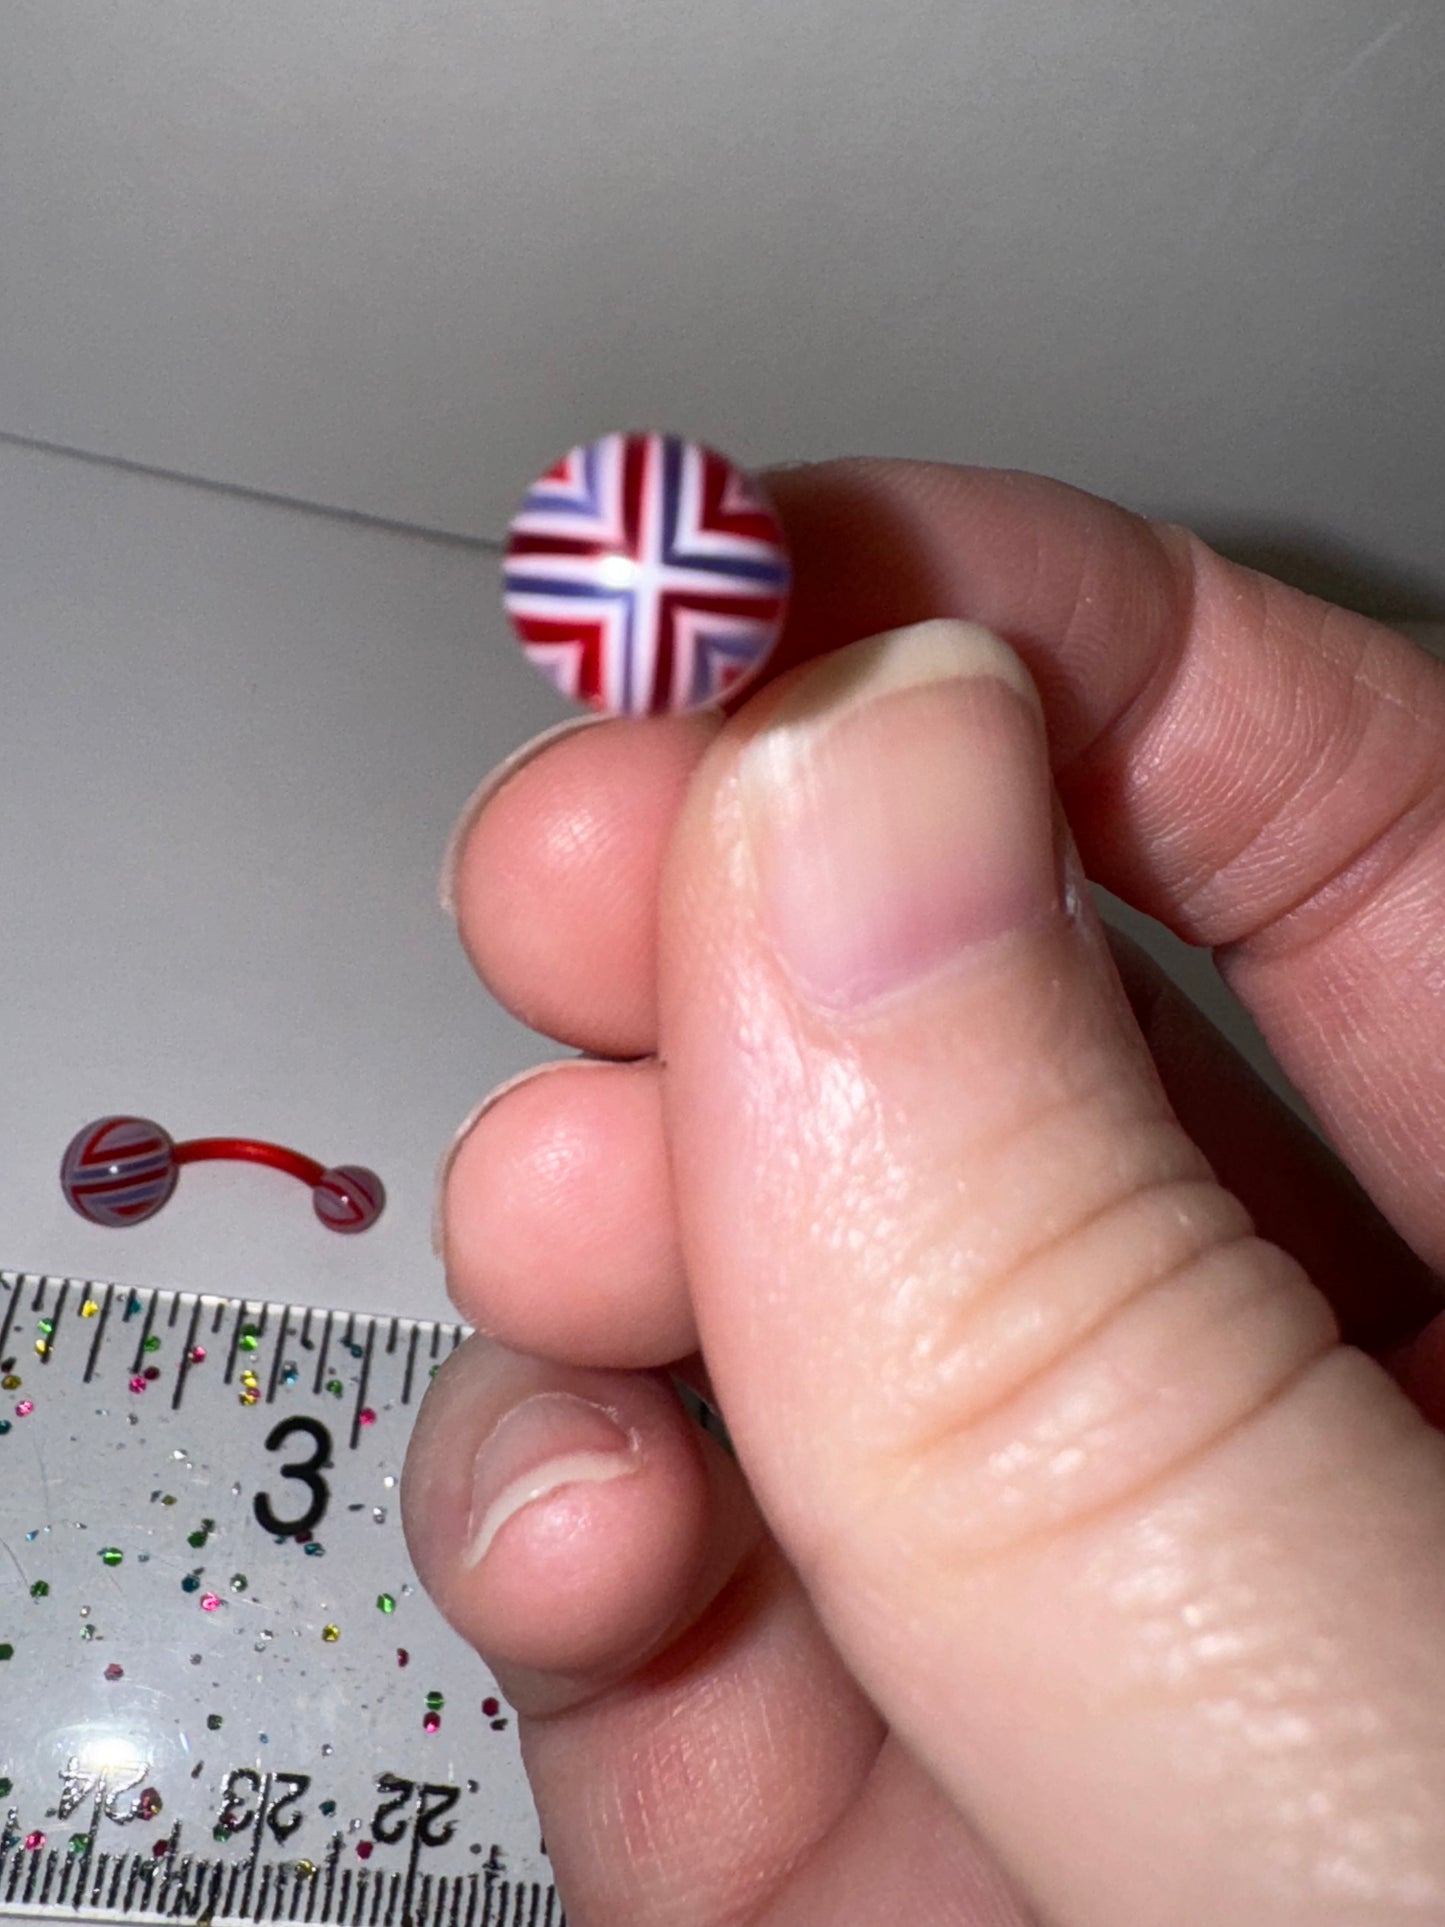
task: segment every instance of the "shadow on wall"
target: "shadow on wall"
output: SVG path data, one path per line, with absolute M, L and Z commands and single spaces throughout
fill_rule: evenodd
M 1282 524 L 1245 527 L 1199 527 L 1200 537 L 1229 559 L 1269 575 L 1313 595 L 1385 621 L 1445 622 L 1445 583 L 1422 572 L 1382 562 L 1336 538 Z

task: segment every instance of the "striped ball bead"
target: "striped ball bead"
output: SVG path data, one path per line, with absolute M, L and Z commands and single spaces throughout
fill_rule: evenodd
M 619 432 L 573 449 L 535 482 L 510 526 L 504 581 L 504 606 L 528 658 L 564 695 L 608 714 L 637 716 L 680 713 L 712 705 L 759 675 L 781 632 L 792 582 L 784 533 L 759 484 L 712 448 L 674 435 Z
M 87 1125 L 72 1139 L 61 1162 L 61 1185 L 68 1202 L 78 1214 L 96 1224 L 122 1228 L 149 1218 L 161 1209 L 174 1191 L 178 1175 L 173 1140 L 163 1128 L 151 1120 L 126 1116 L 107 1116 Z
M 344 1233 L 354 1233 L 367 1229 L 377 1221 L 385 1205 L 385 1189 L 377 1174 L 361 1166 L 338 1166 L 325 1170 L 313 1190 L 313 1205 L 318 1218 L 331 1229 Z

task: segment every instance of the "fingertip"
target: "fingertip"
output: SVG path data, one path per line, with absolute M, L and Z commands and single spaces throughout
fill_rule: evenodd
M 555 1066 L 503 1089 L 457 1146 L 444 1179 L 441 1218 L 449 1288 L 464 1317 L 502 1342 L 523 1351 L 571 1363 L 631 1367 L 662 1365 L 695 1349 L 696 1339 L 672 1203 L 656 1063 L 617 1065 L 583 1061 Z
M 710 1520 L 709 1479 L 702 1455 L 710 1443 L 689 1423 L 668 1387 L 650 1376 L 567 1370 L 472 1339 L 449 1360 L 428 1391 L 408 1454 L 403 1481 L 403 1509 L 409 1549 L 426 1588 L 452 1626 L 489 1660 L 521 1710 L 547 1709 L 560 1691 L 570 1698 L 630 1665 L 663 1637 L 685 1604 L 707 1559 Z
M 528 761 L 487 797 L 454 851 L 449 874 L 459 934 L 476 971 L 498 999 L 533 1029 L 610 1057 L 639 1057 L 654 1048 L 656 1024 L 655 910 L 663 857 L 687 783 L 718 723 L 714 717 L 691 717 L 604 724 L 568 734 Z

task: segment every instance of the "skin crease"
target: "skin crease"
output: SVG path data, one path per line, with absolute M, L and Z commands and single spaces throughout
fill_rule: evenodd
M 1054 780 L 1088 872 L 1198 940 L 1211 942 L 1356 1174 L 1322 1151 L 1127 945 L 1110 950 L 1081 905 L 858 1022 L 812 1008 L 772 945 L 736 800 L 739 758 L 781 695 L 768 689 L 732 723 L 608 725 L 555 744 L 497 791 L 457 853 L 454 892 L 462 939 L 490 987 L 567 1042 L 648 1062 L 587 1068 L 572 1102 L 562 1073 L 502 1098 L 453 1164 L 443 1205 L 453 1294 L 508 1341 L 463 1346 L 425 1404 L 404 1481 L 408 1532 L 421 1576 L 521 1708 L 527 1764 L 573 1921 L 1091 1923 L 1387 1923 L 1445 1918 L 1445 1728 L 1435 1651 L 1445 1594 L 1445 1447 L 1374 1363 L 1334 1342 L 1334 1328 L 1389 1358 L 1423 1404 L 1440 1393 L 1436 1263 L 1445 1249 L 1440 1014 L 1429 990 L 1441 943 L 1443 679 L 1397 637 L 1222 564 L 1187 539 L 1035 478 L 851 463 L 776 478 L 800 579 L 786 650 L 793 661 L 943 610 L 980 618 L 1010 641 L 1043 695 Z M 507 1521 L 479 1570 L 461 1568 L 473 1454 L 497 1418 L 531 1391 L 573 1389 L 607 1407 L 643 1450 L 615 1482 L 565 1488 Z M 529 1180 L 560 1141 L 583 1169 L 617 1155 L 638 1200 L 593 1244 L 566 1225 L 567 1189 Z M 607 1370 L 702 1347 L 742 1465 L 690 1430 L 659 1373 Z M 599 1356 L 589 1285 L 610 1242 L 630 1357 Z

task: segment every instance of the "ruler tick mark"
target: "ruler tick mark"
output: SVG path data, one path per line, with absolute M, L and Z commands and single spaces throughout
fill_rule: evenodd
M 107 1285 L 102 1298 L 100 1313 L 96 1320 L 96 1327 L 82 1382 L 88 1384 L 93 1380 L 110 1316 L 116 1289 L 114 1285 Z

